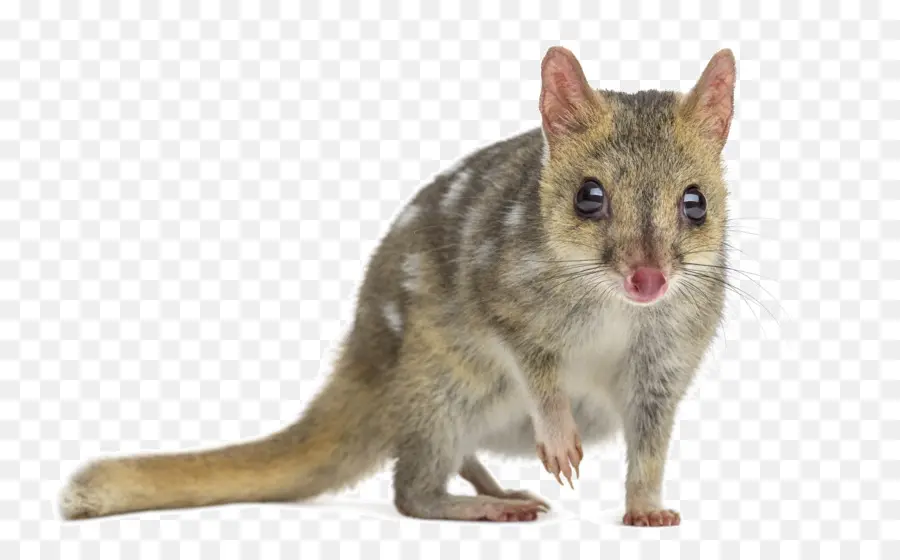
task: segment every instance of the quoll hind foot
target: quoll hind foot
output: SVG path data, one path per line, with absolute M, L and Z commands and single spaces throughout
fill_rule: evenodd
M 669 509 L 662 509 L 658 510 L 627 512 L 623 518 L 623 524 L 628 526 L 645 527 L 653 527 L 676 526 L 680 524 L 680 514 L 676 511 Z
M 503 490 L 502 494 L 498 497 L 510 500 L 514 500 L 539 503 L 543 508 L 544 513 L 549 512 L 551 508 L 550 504 L 542 498 L 528 491 L 522 490 Z
M 397 504 L 399 511 L 405 515 L 416 518 L 467 521 L 490 521 L 497 522 L 536 521 L 540 513 L 548 511 L 547 506 L 540 501 L 498 498 L 487 496 L 462 496 L 446 495 L 438 498 L 433 497 L 425 501 L 406 501 Z
M 546 513 L 549 509 L 542 501 L 537 501 L 513 499 L 509 499 L 501 503 L 487 503 L 475 509 L 481 512 L 475 519 L 481 521 L 501 521 L 505 522 L 518 521 L 536 521 L 540 513 Z
M 524 490 L 512 490 L 503 488 L 493 477 L 476 456 L 470 455 L 465 458 L 458 475 L 473 485 L 477 493 L 481 495 L 509 500 L 516 500 L 530 502 L 536 502 L 542 505 L 545 511 L 549 511 L 551 507 L 543 498 Z

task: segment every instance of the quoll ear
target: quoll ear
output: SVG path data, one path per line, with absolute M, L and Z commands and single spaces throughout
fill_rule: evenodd
M 595 108 L 599 105 L 599 97 L 587 82 L 581 66 L 572 52 L 562 47 L 556 46 L 550 48 L 542 61 L 541 70 L 542 87 L 539 104 L 544 132 L 549 139 L 577 131 L 582 127 L 578 119 L 587 110 Z
M 700 127 L 701 134 L 720 150 L 726 142 L 731 125 L 734 109 L 734 90 L 736 79 L 736 67 L 734 55 L 730 49 L 722 49 L 712 57 L 698 81 L 685 98 L 683 104 L 683 113 Z

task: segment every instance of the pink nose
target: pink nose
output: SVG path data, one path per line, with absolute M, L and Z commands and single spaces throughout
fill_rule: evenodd
M 659 298 L 666 292 L 667 286 L 667 281 L 665 276 L 659 269 L 647 267 L 639 267 L 633 271 L 631 275 L 626 278 L 625 283 L 625 289 L 627 293 L 633 300 L 646 303 L 651 302 Z

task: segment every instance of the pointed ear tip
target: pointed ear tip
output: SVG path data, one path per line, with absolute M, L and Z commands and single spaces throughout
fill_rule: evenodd
M 736 59 L 734 54 L 731 48 L 723 48 L 716 53 L 713 58 L 717 60 L 725 60 L 729 62 L 733 66 L 735 65 Z
M 549 48 L 546 52 L 544 56 L 545 61 L 556 57 L 561 56 L 568 58 L 574 58 L 574 54 L 568 49 L 562 46 L 554 45 Z
M 561 46 L 552 46 L 546 53 L 540 64 L 542 77 L 546 78 L 548 71 L 557 71 L 565 69 L 579 69 L 580 65 L 577 59 L 571 51 Z

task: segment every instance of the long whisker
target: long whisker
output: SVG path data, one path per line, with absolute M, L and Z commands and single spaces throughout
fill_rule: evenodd
M 746 235 L 750 235 L 759 237 L 761 235 L 757 232 L 747 231 L 726 224 L 725 228 L 727 231 Z
M 597 268 L 575 273 L 566 278 L 561 282 L 557 283 L 551 287 L 547 288 L 547 291 L 554 292 L 564 285 L 574 280 L 581 278 L 589 277 L 599 273 L 601 269 Z
M 772 278 L 766 278 L 759 274 L 749 272 L 733 267 L 726 265 L 720 265 L 704 263 L 688 262 L 684 262 L 683 265 L 686 266 L 699 267 L 723 270 L 740 274 L 748 278 L 763 278 L 769 280 Z
M 594 267 L 590 267 L 582 269 L 554 274 L 549 276 L 540 277 L 539 282 L 546 287 L 546 284 L 557 280 L 561 280 L 563 281 L 548 289 L 549 292 L 555 289 L 569 281 L 572 280 L 594 274 L 599 271 Z
M 572 307 L 570 311 L 567 315 L 567 320 L 579 311 L 581 305 L 584 300 L 589 294 L 593 292 L 596 287 L 597 278 L 593 278 L 591 284 L 590 289 L 586 289 L 581 296 Z
M 695 267 L 699 267 L 709 269 L 705 271 L 694 270 L 694 272 L 701 273 L 706 273 L 713 274 L 713 270 L 721 270 L 738 274 L 742 276 L 761 290 L 778 305 L 781 312 L 788 314 L 786 310 L 780 304 L 775 296 L 757 280 L 757 278 L 765 280 L 774 281 L 773 279 L 725 265 L 706 264 L 702 263 L 683 262 L 683 268 L 688 269 Z
M 689 276 L 699 279 L 717 283 L 727 289 L 738 295 L 744 299 L 748 299 L 754 302 L 761 308 L 765 310 L 774 321 L 779 322 L 774 315 L 764 304 L 751 294 L 742 289 L 737 287 L 732 284 L 725 278 L 708 274 L 701 273 L 693 270 L 682 269 L 682 275 Z
M 690 278 L 683 278 L 676 284 L 676 289 L 678 293 L 683 294 L 691 298 L 695 305 L 697 304 L 695 298 L 698 297 L 708 303 L 711 302 L 711 296 L 709 295 L 707 290 L 700 286 L 697 282 Z M 723 330 L 723 337 L 727 345 L 728 341 L 727 336 Z M 762 326 L 762 325 L 757 316 L 757 322 Z M 685 289 L 685 285 L 689 289 Z

